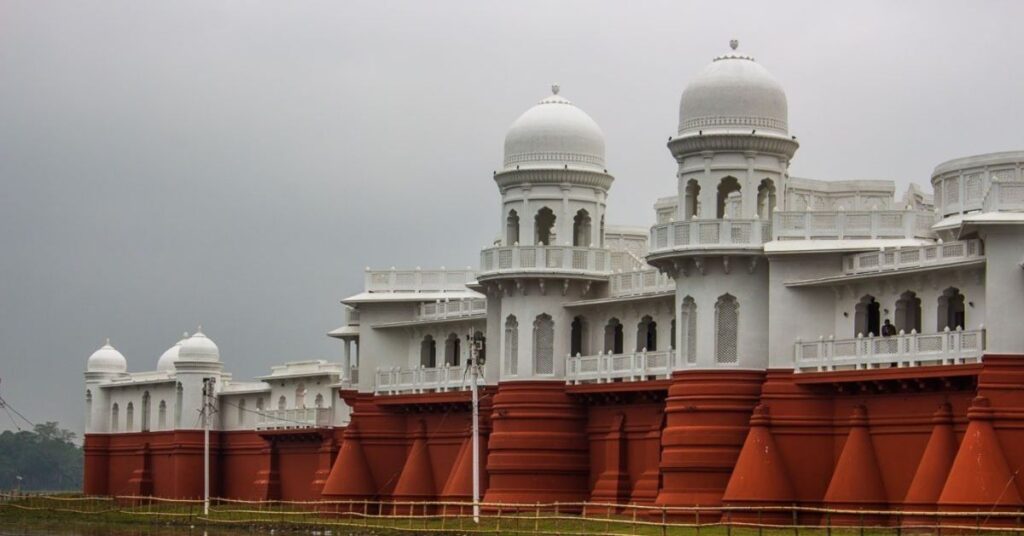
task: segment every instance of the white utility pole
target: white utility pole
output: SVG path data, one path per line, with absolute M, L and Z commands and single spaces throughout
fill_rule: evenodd
M 478 358 L 484 340 L 469 336 L 471 355 L 470 364 L 472 403 L 472 423 L 471 427 L 472 441 L 472 494 L 474 522 L 478 524 L 480 515 L 480 491 L 479 487 L 480 477 L 479 421 L 478 377 L 479 373 Z
M 213 390 L 214 378 L 203 378 L 203 405 L 201 413 L 202 414 L 204 433 L 204 516 L 209 516 L 210 494 L 210 431 L 214 407 L 213 400 Z

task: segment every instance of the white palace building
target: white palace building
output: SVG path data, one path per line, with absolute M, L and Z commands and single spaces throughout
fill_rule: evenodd
M 341 434 L 360 411 L 352 400 L 426 407 L 432 399 L 455 401 L 467 388 L 468 336 L 485 339 L 482 384 L 498 393 L 493 404 L 500 407 L 504 386 L 549 385 L 569 394 L 596 427 L 593 392 L 645 390 L 668 392 L 668 424 L 661 424 L 652 455 L 664 481 L 645 492 L 646 473 L 629 463 L 627 482 L 613 499 L 685 503 L 690 484 L 670 476 L 687 472 L 686 461 L 671 462 L 684 446 L 671 440 L 673 390 L 691 372 L 756 373 L 756 391 L 741 419 L 743 430 L 728 463 L 735 463 L 749 418 L 768 376 L 781 370 L 796 383 L 827 377 L 832 385 L 882 372 L 912 379 L 962 366 L 979 366 L 992 354 L 1024 354 L 1024 150 L 955 158 L 935 166 L 928 189 L 914 184 L 901 193 L 887 180 L 826 180 L 790 176 L 789 167 L 800 146 L 788 122 L 787 99 L 781 83 L 734 42 L 682 89 L 678 127 L 666 145 L 678 167 L 671 195 L 654 199 L 654 223 L 643 227 L 612 227 L 606 210 L 615 179 L 605 160 L 605 138 L 598 123 L 554 88 L 514 121 L 504 137 L 504 160 L 493 176 L 501 204 L 494 243 L 483 249 L 475 269 L 366 269 L 364 291 L 344 299 L 348 322 L 327 334 L 344 343 L 340 362 L 290 361 L 254 381 L 236 381 L 224 368 L 216 344 L 200 331 L 186 336 L 155 359 L 153 372 L 127 372 L 127 359 L 108 343 L 87 359 L 85 376 L 86 432 L 91 438 L 200 429 L 204 378 L 214 378 L 217 432 L 285 433 L 338 429 L 330 463 L 356 433 Z M 512 418 L 495 412 L 490 446 L 488 499 L 505 500 L 524 487 L 504 470 L 502 423 Z M 590 465 L 591 476 L 546 483 L 542 487 L 597 497 L 602 472 Z M 93 440 L 94 455 L 108 454 L 101 492 L 116 493 L 113 449 Z M 792 475 L 797 496 L 814 496 L 814 477 Z M 372 469 L 373 495 L 402 494 Z M 432 421 L 409 427 L 409 441 L 435 437 Z M 728 476 L 718 484 L 700 484 L 720 501 Z M 328 481 L 324 495 L 354 495 Z M 954 414 L 965 414 L 971 396 L 953 404 Z M 358 436 L 365 444 L 373 426 L 360 424 Z M 885 482 L 891 495 L 910 484 Z M 822 471 L 825 480 L 838 462 L 833 456 Z M 369 466 L 376 467 L 370 447 L 363 447 Z M 152 489 L 162 489 L 154 471 Z

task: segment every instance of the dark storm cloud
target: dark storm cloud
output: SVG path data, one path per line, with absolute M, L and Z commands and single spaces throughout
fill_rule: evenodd
M 789 93 L 791 129 L 803 143 L 792 166 L 793 175 L 820 178 L 884 178 L 926 184 L 931 167 L 943 160 L 972 153 L 1022 148 L 1024 33 L 1018 28 L 1024 10 L 1019 2 L 680 3 L 594 2 L 43 2 L 0 2 L 0 378 L 0 393 L 32 420 L 54 420 L 81 431 L 82 372 L 86 358 L 109 335 L 135 371 L 152 369 L 160 353 L 199 322 L 220 346 L 226 366 L 240 379 L 264 373 L 273 362 L 340 355 L 340 347 L 323 333 L 343 321 L 339 299 L 361 289 L 363 266 L 475 266 L 479 249 L 498 231 L 492 170 L 500 163 L 503 132 L 516 116 L 546 94 L 552 81 L 600 123 L 607 136 L 609 169 L 617 177 L 608 208 L 611 223 L 648 225 L 655 197 L 674 193 L 674 164 L 663 143 L 676 129 L 678 96 L 686 81 L 737 37 L 741 48 L 775 73 Z

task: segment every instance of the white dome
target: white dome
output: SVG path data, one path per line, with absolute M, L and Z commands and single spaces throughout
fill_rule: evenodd
M 680 108 L 679 135 L 702 132 L 743 131 L 760 130 L 783 135 L 788 134 L 788 107 L 785 92 L 774 76 L 752 58 L 735 52 L 738 42 L 734 40 L 730 44 L 734 51 L 718 57 L 691 81 L 682 93 Z
M 125 357 L 111 345 L 108 339 L 105 345 L 96 351 L 88 358 L 87 365 L 87 372 L 99 372 L 122 373 L 127 371 L 127 362 Z
M 202 333 L 201 328 L 193 335 L 184 341 L 178 351 L 178 357 L 177 361 L 200 361 L 215 362 L 219 361 L 219 350 L 216 344 Z
M 571 102 L 558 95 L 559 87 L 555 85 L 551 96 L 544 99 L 521 115 L 510 127 L 505 137 L 504 169 L 509 170 L 520 168 L 536 168 L 562 169 L 567 165 L 572 168 L 583 168 L 601 171 L 605 170 L 605 144 L 604 135 L 597 123 L 587 114 Z
M 180 340 L 173 346 L 167 349 L 161 356 L 158 361 L 157 366 L 157 371 L 173 371 L 175 362 L 178 360 L 180 348 L 189 336 L 187 332 L 183 334 L 183 338 Z

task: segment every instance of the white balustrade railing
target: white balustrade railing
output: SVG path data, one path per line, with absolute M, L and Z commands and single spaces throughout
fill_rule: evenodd
M 849 339 L 820 338 L 816 341 L 796 341 L 795 346 L 795 362 L 797 372 L 816 372 L 878 368 L 960 364 L 980 361 L 985 347 L 985 329 L 969 330 L 947 330 L 929 334 L 907 333 L 886 337 L 865 336 Z
M 958 241 L 918 247 L 895 249 L 846 255 L 843 262 L 844 273 L 849 274 L 870 273 L 898 269 L 924 267 L 954 263 L 984 257 L 981 240 L 976 239 Z
M 929 238 L 935 236 L 929 227 L 935 223 L 935 214 L 929 211 L 918 210 L 838 211 L 776 211 L 773 215 L 773 230 L 775 238 L 779 240 L 798 240 L 809 239 L 832 240 L 857 239 L 876 239 L 889 238 L 894 239 Z
M 771 240 L 772 225 L 770 221 L 757 219 L 723 219 L 707 220 L 695 219 L 693 220 L 671 222 L 653 225 L 650 232 L 650 253 L 677 250 L 717 248 L 759 248 L 765 243 Z
M 437 320 L 458 318 L 482 314 L 486 314 L 486 299 L 476 299 L 439 301 L 419 304 L 416 308 L 415 318 L 418 320 Z
M 426 269 L 398 270 L 393 268 L 388 270 L 373 270 L 367 269 L 365 273 L 365 291 L 372 292 L 414 293 L 421 292 L 445 292 L 466 290 L 466 284 L 475 280 L 475 273 L 471 270 Z
M 501 246 L 486 248 L 481 252 L 481 275 L 505 272 L 549 272 L 606 275 L 611 271 L 610 254 L 609 249 L 571 246 L 519 246 Z
M 332 408 L 315 408 L 274 409 L 270 410 L 259 410 L 256 416 L 256 429 L 289 429 L 331 427 L 332 413 Z
M 378 367 L 376 373 L 375 394 L 399 394 L 469 390 L 471 380 L 464 366 L 450 366 L 446 366 L 430 368 L 425 367 L 411 368 L 395 367 L 383 369 Z M 478 385 L 485 385 L 485 380 L 481 377 L 478 381 Z
M 609 277 L 609 292 L 612 297 L 619 297 L 671 291 L 675 291 L 675 282 L 667 275 L 653 269 L 614 273 Z
M 669 378 L 672 371 L 672 351 L 642 351 L 626 354 L 605 353 L 586 356 L 579 355 L 566 357 L 566 382 L 570 384 L 591 383 L 609 383 L 616 380 L 631 381 L 641 381 L 653 378 Z
M 1024 210 L 1024 181 L 1002 181 L 997 179 L 993 179 L 985 196 L 983 204 L 983 210 L 987 212 L 1002 211 L 1019 211 Z

